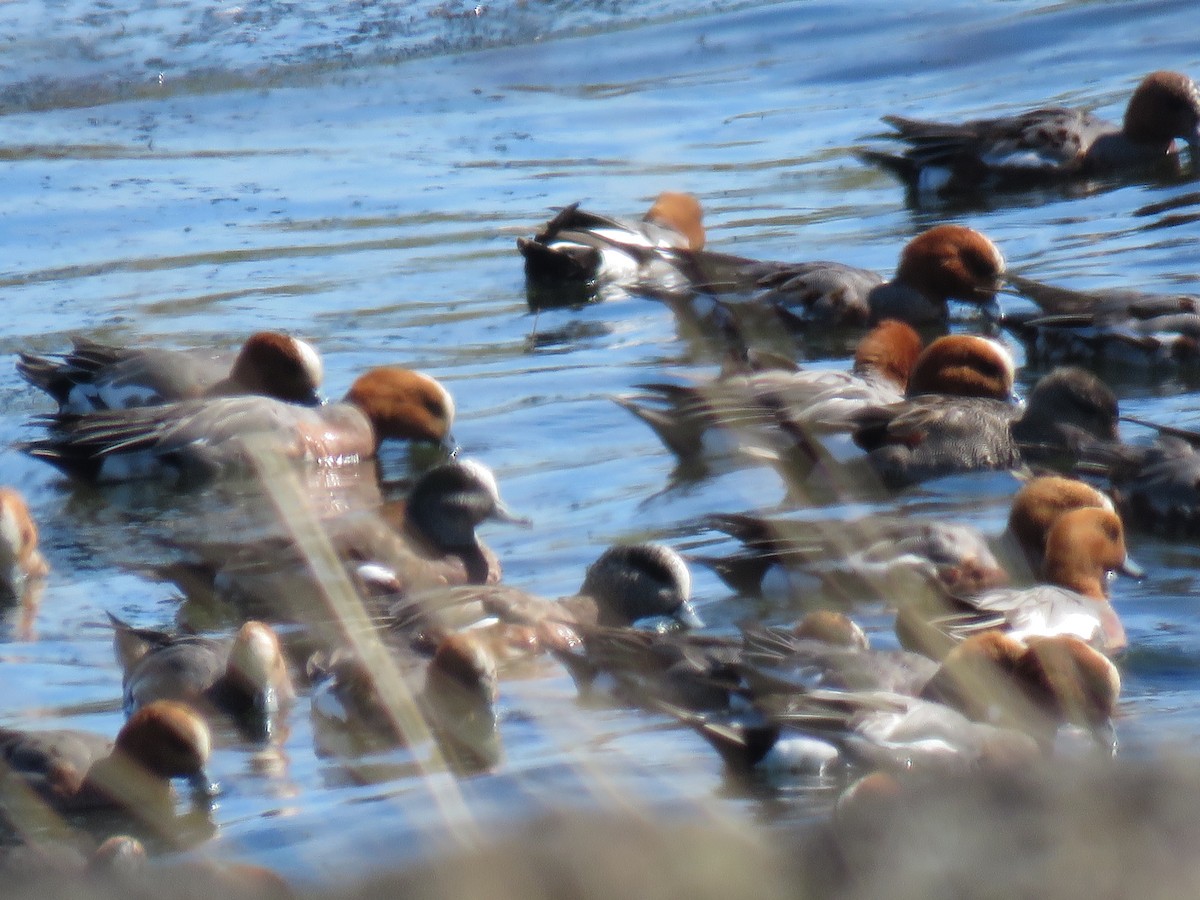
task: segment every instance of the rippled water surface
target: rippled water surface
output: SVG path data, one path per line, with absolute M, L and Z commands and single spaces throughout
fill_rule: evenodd
M 427 3 L 109 3 L 14 1 L 0 8 L 6 42 L 0 66 L 0 274 L 8 320 L 0 351 L 63 351 L 71 334 L 168 346 L 229 345 L 267 325 L 311 337 L 326 356 L 328 393 L 338 396 L 363 367 L 389 362 L 423 368 L 446 382 L 459 404 L 458 442 L 495 469 L 508 504 L 535 519 L 532 531 L 487 528 L 510 582 L 553 597 L 578 587 L 584 568 L 612 541 L 661 536 L 682 549 L 722 549 L 696 522 L 704 513 L 775 507 L 784 491 L 770 471 L 748 469 L 682 482 L 658 440 L 610 399 L 641 381 L 708 372 L 712 366 L 662 303 L 637 298 L 531 313 L 513 240 L 574 199 L 616 214 L 638 214 L 661 188 L 689 190 L 703 198 L 712 246 L 777 260 L 833 258 L 889 272 L 905 240 L 942 218 L 965 222 L 994 238 L 1014 270 L 1078 287 L 1126 285 L 1195 291 L 1200 262 L 1194 184 L 1135 184 L 1076 198 L 1028 198 L 981 211 L 908 211 L 899 186 L 852 155 L 880 131 L 880 114 L 980 115 L 1047 102 L 1087 103 L 1116 118 L 1137 79 L 1154 68 L 1200 72 L 1195 10 L 1192 2 L 784 3 L 583 2 Z M 282 748 L 264 753 L 226 736 L 213 767 L 224 788 L 208 852 L 265 862 L 299 879 L 327 878 L 355 859 L 372 866 L 416 853 L 444 822 L 487 829 L 552 803 L 613 803 L 630 796 L 671 807 L 709 799 L 738 816 L 802 818 L 826 802 L 819 790 L 772 804 L 726 788 L 717 757 L 691 734 L 626 709 L 580 709 L 570 679 L 548 662 L 502 682 L 504 762 L 495 775 L 419 778 L 407 752 L 355 767 L 315 755 L 306 699 L 295 707 Z M 37 612 L 10 611 L 4 623 L 5 721 L 76 725 L 114 734 L 120 723 L 120 681 L 102 614 L 111 609 L 146 627 L 170 624 L 180 604 L 172 588 L 144 576 L 159 536 L 213 511 L 211 497 L 79 488 L 13 448 L 48 402 L 0 366 L 0 479 L 28 491 L 53 571 Z M 1131 549 L 1153 578 L 1116 586 L 1115 599 L 1130 635 L 1121 723 L 1123 753 L 1145 753 L 1200 737 L 1200 616 L 1196 609 L 1197 548 L 1134 534 Z M 925 485 L 884 504 L 1001 529 L 1014 481 L 992 474 Z M 1200 425 L 1193 384 L 1170 379 L 1117 383 L 1125 411 Z M 695 572 L 700 612 L 718 628 L 750 614 L 782 619 L 797 612 L 732 597 L 713 575 Z M 864 610 L 865 620 L 886 644 L 890 622 L 882 610 Z

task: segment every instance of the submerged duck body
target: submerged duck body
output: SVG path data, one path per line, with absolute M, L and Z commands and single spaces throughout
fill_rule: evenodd
M 1200 91 L 1190 78 L 1178 72 L 1158 71 L 1147 75 L 1132 94 L 1121 125 L 1107 122 L 1080 108 L 1046 107 L 1011 116 L 951 123 L 920 120 L 886 115 L 883 120 L 897 131 L 895 137 L 910 146 L 902 156 L 868 150 L 864 156 L 899 176 L 917 196 L 964 194 L 998 188 L 1019 188 L 1097 176 L 1145 172 L 1164 165 L 1178 165 L 1177 139 L 1188 143 L 1193 155 L 1200 146 Z
M 72 351 L 57 357 L 44 357 L 22 352 L 16 368 L 25 380 L 49 394 L 60 406 L 59 412 L 78 414 L 103 410 L 116 410 L 205 398 L 245 395 L 263 395 L 294 403 L 316 405 L 321 401 L 318 393 L 324 374 L 320 356 L 310 343 L 278 332 L 259 332 L 250 336 L 235 357 L 203 350 L 171 350 L 110 345 L 75 337 Z

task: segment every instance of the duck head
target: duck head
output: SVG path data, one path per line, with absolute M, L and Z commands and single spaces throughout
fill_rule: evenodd
M 1106 599 L 1108 595 L 1108 576 L 1114 572 L 1141 578 L 1143 571 L 1128 557 L 1121 518 L 1109 508 L 1081 508 L 1062 514 L 1052 525 L 1047 540 L 1043 572 L 1046 581 L 1097 599 Z
M 397 367 L 382 367 L 367 371 L 355 381 L 345 399 L 363 412 L 374 426 L 377 445 L 387 439 L 427 441 L 438 443 L 448 441 L 455 414 L 455 404 L 449 392 L 435 379 L 424 373 Z
M 494 476 L 488 468 L 477 461 L 462 459 L 440 465 L 425 473 L 414 486 L 407 502 L 408 515 L 412 521 L 427 537 L 444 550 L 471 548 L 477 546 L 476 527 L 488 519 L 526 526 L 530 525 L 529 520 L 514 514 L 501 500 Z
M 907 388 L 912 371 L 922 351 L 923 341 L 919 334 L 908 324 L 894 319 L 885 319 L 878 323 L 857 345 L 854 358 L 854 371 L 860 373 L 874 372 L 883 376 L 903 390 Z
M 1113 503 L 1107 496 L 1084 482 L 1060 476 L 1041 476 L 1032 479 L 1023 486 L 1014 498 L 1008 521 L 1008 530 L 1019 544 L 1027 559 L 1035 569 L 1039 567 L 1044 554 L 1048 534 L 1055 521 L 1066 512 L 1076 509 L 1092 507 L 1113 510 Z
M 1189 144 L 1193 165 L 1200 150 L 1200 91 L 1194 81 L 1182 73 L 1167 71 L 1156 71 L 1146 76 L 1130 98 L 1124 117 L 1123 133 L 1132 142 L 1168 145 L 1177 138 Z
M 976 335 L 947 335 L 934 340 L 917 359 L 910 376 L 907 393 L 910 397 L 926 394 L 938 394 L 1006 400 L 1012 399 L 1015 379 L 1015 363 L 1007 348 L 999 342 Z
M 669 227 L 686 237 L 690 250 L 702 250 L 706 241 L 706 235 L 702 220 L 703 213 L 700 201 L 692 194 L 679 192 L 665 191 L 659 194 L 645 216 L 644 220 Z
M 320 355 L 312 345 L 305 341 L 277 332 L 258 332 L 248 338 L 235 360 L 228 379 L 217 391 L 224 387 L 231 393 L 259 394 L 290 402 L 308 405 L 318 405 L 321 401 L 319 389 L 323 380 L 323 366 Z
M 701 627 L 703 623 L 695 611 L 690 601 L 691 583 L 690 573 L 684 560 L 670 547 L 658 542 L 611 546 L 588 569 L 578 594 L 590 596 L 597 602 L 600 625 L 629 625 L 641 619 L 657 616 L 670 616 L 686 627 Z
M 958 225 L 940 225 L 923 232 L 908 243 L 902 252 L 895 280 L 911 287 L 939 305 L 950 299 L 982 305 L 991 303 L 1000 287 L 1005 267 L 1003 256 L 993 242 L 977 230 Z

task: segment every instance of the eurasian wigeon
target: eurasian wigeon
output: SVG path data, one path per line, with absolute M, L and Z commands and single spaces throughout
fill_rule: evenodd
M 675 251 L 674 255 L 687 264 L 685 271 L 695 289 L 708 294 L 750 294 L 756 303 L 773 308 L 787 325 L 861 326 L 892 318 L 917 326 L 944 323 L 948 316 L 947 301 L 956 300 L 980 306 L 992 304 L 1005 270 L 1004 258 L 994 243 L 983 234 L 966 226 L 947 224 L 933 227 L 915 237 L 903 248 L 895 275 L 888 282 L 872 271 L 828 261 L 797 263 L 762 261 L 708 252 Z
M 479 770 L 495 763 L 498 756 L 498 684 L 496 662 L 482 642 L 469 632 L 445 635 L 427 663 L 410 658 L 397 660 L 401 676 L 412 683 L 405 689 L 414 700 L 425 726 L 450 764 L 456 769 Z M 355 755 L 412 743 L 417 735 L 405 732 L 403 714 L 389 704 L 387 687 L 379 683 L 380 674 L 352 654 L 335 652 L 327 662 L 318 658 L 309 664 L 316 683 L 312 695 L 312 713 L 321 731 L 318 747 L 326 751 Z
M 1010 570 L 1019 569 L 1025 570 L 1013 574 L 1030 575 L 1041 571 L 1050 528 L 1063 513 L 1080 508 L 1093 507 L 1114 510 L 1113 501 L 1094 487 L 1078 479 L 1055 475 L 1041 475 L 1028 480 L 1014 496 L 1004 533 L 999 538 L 1001 552 Z
M 672 548 L 656 541 L 609 546 L 588 568 L 578 593 L 553 600 L 510 587 L 486 588 L 478 591 L 467 589 L 442 597 L 442 605 L 474 605 L 484 615 L 494 617 L 507 624 L 538 628 L 547 622 L 567 625 L 621 627 L 648 620 L 658 623 L 667 620 L 678 626 L 694 628 L 703 624 L 693 605 L 691 597 L 691 575 L 685 560 Z M 394 611 L 401 616 L 405 610 L 402 605 Z M 439 602 L 436 593 L 428 600 Z
M 745 546 L 734 554 L 721 557 L 690 556 L 696 561 L 708 566 L 736 591 L 781 599 L 792 598 L 817 586 L 839 598 L 887 591 L 890 584 L 912 585 L 911 574 L 956 593 L 969 593 L 1007 583 L 1007 576 L 980 530 L 956 523 L 875 515 L 856 520 L 801 520 L 752 514 L 720 514 L 707 517 L 704 523 L 741 541 Z
M 204 350 L 172 350 L 111 345 L 76 337 L 71 352 L 58 356 L 40 356 L 22 352 L 16 368 L 25 380 L 49 394 L 59 405 L 59 412 L 79 414 L 101 410 L 116 410 L 195 399 L 243 395 L 263 395 L 298 404 L 317 405 L 322 401 L 318 393 L 323 377 L 323 364 L 317 350 L 306 341 L 278 332 L 259 332 L 250 336 L 234 358 Z
M 636 222 L 592 213 L 580 209 L 578 203 L 565 207 L 531 239 L 518 238 L 517 246 L 525 261 L 526 278 L 534 288 L 572 289 L 590 294 L 611 286 L 654 294 L 685 291 L 689 286 L 676 266 L 663 254 L 664 250 L 679 248 L 700 250 L 705 242 L 701 203 L 692 194 L 664 191 L 656 199 L 642 220 Z M 574 293 L 568 296 L 568 301 L 580 298 Z
M 495 583 L 501 577 L 501 565 L 495 554 L 479 539 L 475 529 L 485 521 L 492 520 L 527 526 L 529 521 L 516 515 L 501 501 L 494 476 L 486 466 L 474 460 L 460 459 L 431 468 L 417 480 L 405 500 L 389 502 L 377 510 L 362 510 L 319 523 L 352 583 L 369 603 L 374 597 L 376 606 L 418 591 L 454 585 Z M 276 620 L 305 621 L 308 614 L 324 617 L 322 596 L 302 547 L 290 536 L 247 540 L 223 541 L 178 539 L 184 559 L 162 571 L 189 592 L 211 592 L 248 614 Z
M 257 736 L 270 737 L 275 715 L 294 700 L 295 693 L 278 635 L 268 624 L 254 620 L 244 623 L 231 639 L 217 639 L 188 634 L 175 635 L 133 627 L 110 613 L 117 656 L 123 670 L 123 699 L 126 712 L 131 714 L 159 699 L 181 700 L 201 709 L 225 714 Z
M 896 138 L 910 145 L 903 155 L 866 151 L 865 156 L 896 174 L 918 195 L 967 193 L 991 188 L 1024 187 L 1096 176 L 1144 172 L 1163 165 L 1178 166 L 1176 138 L 1188 143 L 1193 158 L 1200 147 L 1200 90 L 1190 78 L 1178 72 L 1156 71 L 1146 76 L 1132 94 L 1121 126 L 1100 119 L 1084 109 L 1058 107 L 1040 108 L 1012 116 L 967 121 L 960 124 L 917 120 L 889 114 L 883 120 L 897 130 Z
M 315 408 L 293 405 L 273 398 L 253 396 L 195 400 L 142 408 L 96 412 L 84 415 L 57 414 L 47 417 L 51 434 L 24 447 L 31 455 L 48 461 L 68 473 L 105 481 L 145 477 L 167 471 L 186 479 L 202 479 L 229 469 L 248 467 L 251 448 L 272 456 L 324 466 L 346 465 L 373 458 L 382 442 L 389 439 L 438 442 L 448 439 L 455 412 L 453 398 L 439 382 L 424 373 L 396 367 L 374 368 L 357 379 L 342 402 Z
M 993 767 L 1001 768 L 1030 763 L 1042 756 L 1035 739 L 1020 731 L 974 721 L 949 706 L 917 697 L 883 691 L 820 691 L 774 696 L 767 704 L 747 712 L 698 714 L 669 710 L 711 744 L 733 772 L 756 772 L 768 777 L 827 774 L 830 770 L 851 766 L 895 772 L 954 772 Z
M 1163 425 L 1128 416 L 1124 420 L 1158 431 L 1158 438 L 1149 445 L 1126 444 L 1113 441 L 1095 442 L 1085 447 L 1079 465 L 1080 470 L 1091 476 L 1101 475 L 1110 485 L 1114 500 L 1127 521 L 1139 528 L 1172 536 L 1185 536 L 1200 533 L 1200 433 L 1188 429 Z
M 901 487 L 949 474 L 1014 468 L 1023 465 L 1046 466 L 1061 470 L 1070 467 L 1078 454 L 1081 439 L 1113 440 L 1117 434 L 1118 413 L 1116 395 L 1097 378 L 1085 370 L 1067 367 L 1054 370 L 1035 384 L 1024 409 L 995 395 L 962 396 L 938 392 L 915 395 L 896 405 L 864 409 L 858 414 L 854 440 L 867 454 L 868 462 L 886 486 Z
M 197 797 L 211 795 L 212 788 L 205 771 L 211 747 L 209 728 L 194 710 L 176 701 L 159 701 L 142 708 L 127 721 L 113 741 L 93 733 L 71 730 L 30 731 L 0 728 L 0 757 L 6 765 L 8 775 L 19 778 L 51 807 L 62 812 L 99 808 L 121 808 L 135 815 L 157 816 L 171 806 L 170 779 L 187 778 Z
M 923 697 L 950 705 L 974 720 L 1016 728 L 1030 734 L 1044 746 L 1051 746 L 1060 725 L 1073 725 L 1087 730 L 1107 751 L 1113 749 L 1112 720 L 1120 696 L 1121 676 L 1109 658 L 1074 635 L 1033 636 L 1023 641 L 1001 632 L 987 632 L 971 636 L 948 653 L 940 666 L 921 691 Z
M 862 407 L 901 401 L 923 344 L 921 338 L 908 324 L 894 320 L 886 320 L 876 325 L 857 345 L 851 370 L 773 370 L 723 375 L 708 383 L 689 386 L 660 383 L 638 385 L 639 394 L 615 398 L 617 402 L 651 427 L 667 447 L 685 463 L 697 459 L 711 448 L 710 431 L 725 431 L 733 441 L 769 442 L 769 432 L 785 420 L 793 427 L 826 431 L 846 428 L 849 414 Z
M 17 598 L 22 596 L 30 583 L 42 578 L 49 573 L 49 567 L 38 548 L 38 529 L 32 518 L 23 496 L 14 488 L 0 487 L 0 598 Z
M 1121 518 L 1112 511 L 1101 507 L 1084 507 L 1061 514 L 1049 530 L 1042 570 L 1043 584 L 1026 588 L 999 588 L 969 597 L 948 598 L 947 604 L 934 614 L 925 605 L 898 603 L 896 631 L 904 647 L 938 658 L 948 653 L 955 643 L 972 634 L 988 630 L 1000 630 L 1023 642 L 1036 636 L 1073 635 L 1109 654 L 1122 650 L 1126 644 L 1125 630 L 1109 599 L 1108 580 L 1113 572 L 1139 577 L 1142 571 L 1128 557 Z
M 1041 308 L 1039 314 L 1002 316 L 1002 324 L 1023 340 L 1030 358 L 1044 363 L 1085 362 L 1096 366 L 1134 367 L 1141 370 L 1160 366 L 1193 365 L 1200 361 L 1200 297 L 1190 295 L 1151 294 L 1129 289 L 1075 291 L 1008 274 L 1006 281 Z

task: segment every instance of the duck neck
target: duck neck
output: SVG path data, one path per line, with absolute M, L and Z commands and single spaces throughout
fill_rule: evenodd
M 1058 565 L 1052 560 L 1047 560 L 1044 566 L 1044 575 L 1047 581 L 1097 600 L 1107 600 L 1108 596 L 1103 573 L 1099 574 L 1081 572 L 1073 569 L 1069 566 Z

